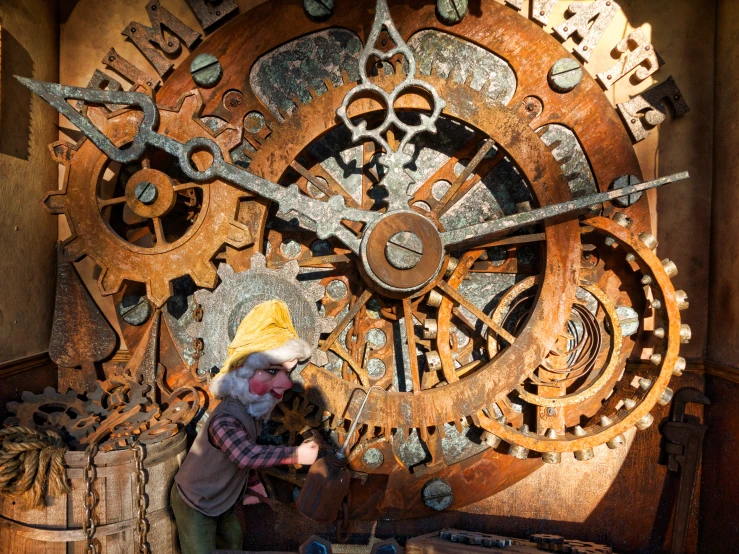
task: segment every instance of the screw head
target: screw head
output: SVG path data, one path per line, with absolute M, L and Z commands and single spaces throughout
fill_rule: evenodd
M 419 237 L 412 232 L 402 231 L 391 236 L 385 248 L 385 256 L 389 263 L 397 269 L 410 269 L 416 266 L 419 262 L 423 253 L 423 243 Z
M 309 16 L 314 19 L 320 20 L 329 18 L 333 14 L 334 6 L 334 0 L 304 0 L 304 9 Z
M 552 89 L 561 93 L 567 93 L 573 90 L 581 81 L 583 76 L 582 65 L 572 58 L 562 58 L 553 64 L 548 76 L 549 83 Z
M 130 325 L 137 326 L 141 325 L 148 320 L 152 312 L 152 307 L 148 300 L 145 296 L 135 295 L 126 295 L 122 300 L 118 307 L 118 314 L 124 321 Z
M 150 205 L 154 203 L 158 196 L 158 192 L 156 186 L 147 181 L 143 181 L 138 183 L 135 189 L 134 193 L 137 200 L 146 205 Z
M 209 88 L 214 86 L 220 79 L 222 75 L 222 68 L 218 59 L 214 56 L 210 54 L 200 54 L 194 58 L 191 63 L 190 70 L 193 79 L 197 85 L 203 88 Z
M 641 180 L 637 177 L 633 175 L 623 175 L 615 180 L 610 186 L 608 190 L 617 190 L 629 186 L 640 184 Z M 639 192 L 630 195 L 614 199 L 612 203 L 617 206 L 623 208 L 629 207 L 635 203 L 641 198 L 643 193 Z
M 452 488 L 445 479 L 435 478 L 426 483 L 422 491 L 423 502 L 430 508 L 437 511 L 442 511 L 449 507 L 453 501 L 453 495 Z
M 454 25 L 462 21 L 462 19 L 466 16 L 468 9 L 468 0 L 437 0 L 437 16 L 441 22 L 447 25 Z

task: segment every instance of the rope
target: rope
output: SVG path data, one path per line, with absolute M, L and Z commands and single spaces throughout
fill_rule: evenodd
M 23 498 L 29 508 L 42 508 L 46 496 L 57 496 L 71 491 L 67 483 L 63 459 L 68 449 L 58 434 L 53 431 L 40 432 L 21 426 L 0 429 L 0 494 Z

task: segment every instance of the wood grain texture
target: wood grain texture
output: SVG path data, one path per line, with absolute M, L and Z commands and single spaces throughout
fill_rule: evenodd
M 68 466 L 68 478 L 71 486 L 71 494 L 48 499 L 49 505 L 40 509 L 26 509 L 19 500 L 0 495 L 0 544 L 3 550 L 14 554 L 59 553 L 77 553 L 84 554 L 86 550 L 81 531 L 84 514 L 83 496 L 85 484 L 77 468 Z M 93 512 L 98 529 L 96 537 L 101 546 L 101 554 L 134 554 L 136 546 L 135 517 L 135 492 L 133 478 L 133 454 L 129 451 L 98 453 L 95 464 L 101 467 L 94 486 L 98 499 Z M 146 495 L 148 500 L 147 513 L 150 524 L 148 539 L 152 553 L 173 554 L 177 552 L 175 521 L 169 510 L 169 492 L 175 476 L 186 453 L 186 435 L 181 434 L 146 448 L 145 470 L 147 474 Z M 70 466 L 84 466 L 84 452 L 68 452 L 65 457 L 65 465 Z

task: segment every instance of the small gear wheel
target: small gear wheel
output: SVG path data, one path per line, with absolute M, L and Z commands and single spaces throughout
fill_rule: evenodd
M 65 167 L 64 188 L 47 194 L 43 204 L 51 214 L 66 215 L 72 234 L 65 242 L 65 252 L 74 260 L 89 255 L 102 269 L 98 283 L 103 295 L 114 294 L 120 290 L 125 279 L 145 283 L 148 297 L 159 308 L 172 294 L 171 280 L 188 274 L 198 286 L 212 288 L 217 282 L 216 269 L 211 260 L 225 244 L 240 249 L 253 242 L 249 228 L 238 220 L 239 205 L 247 193 L 219 180 L 201 184 L 171 177 L 170 160 L 156 158 L 156 152 L 145 158 L 141 165 L 120 167 L 110 160 L 88 139 L 75 145 L 59 142 L 49 145 L 54 159 Z M 215 134 L 199 117 L 204 104 L 198 92 L 184 94 L 175 108 L 159 108 L 161 132 L 181 142 L 197 137 L 207 137 L 216 141 L 230 163 L 228 152 L 240 143 L 241 131 L 227 125 Z M 141 122 L 142 112 L 135 110 L 122 110 L 110 114 L 101 106 L 88 106 L 87 117 L 119 147 L 132 141 Z M 207 153 L 199 152 L 192 158 L 197 165 L 205 167 L 209 162 Z
M 251 269 L 237 274 L 229 264 L 220 264 L 218 274 L 222 282 L 213 292 L 202 290 L 195 292 L 196 301 L 202 306 L 204 316 L 201 321 L 190 326 L 188 330 L 191 336 L 202 339 L 204 347 L 198 362 L 198 371 L 201 375 L 219 369 L 226 359 L 228 347 L 242 319 L 259 303 L 276 298 L 281 299 L 288 305 L 293 325 L 299 336 L 315 349 L 321 334 L 330 332 L 334 326 L 333 319 L 320 316 L 316 303 L 324 297 L 325 288 L 315 283 L 307 289 L 297 281 L 299 270 L 298 262 L 293 260 L 274 270 L 266 268 L 266 257 L 260 253 L 255 253 L 251 259 Z M 326 352 L 315 350 L 310 362 L 319 366 L 327 365 L 328 360 Z

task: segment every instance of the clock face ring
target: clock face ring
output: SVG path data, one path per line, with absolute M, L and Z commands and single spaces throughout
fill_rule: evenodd
M 537 26 L 494 0 L 482 2 L 480 14 L 449 27 L 437 21 L 433 5 L 360 1 L 321 23 L 305 18 L 298 0 L 259 6 L 215 32 L 192 53 L 216 56 L 224 72 L 216 83 L 204 84 L 187 61 L 173 72 L 155 98 L 163 121 L 155 132 L 179 142 L 147 142 L 172 156 L 197 138 L 216 139 L 227 161 L 269 181 L 259 193 L 235 167 L 220 175 L 244 189 L 217 180 L 196 185 L 203 195 L 178 199 L 195 223 L 174 242 L 158 228 L 127 229 L 137 224 L 131 216 L 90 240 L 78 234 L 67 243 L 68 254 L 89 255 L 101 264 L 103 292 L 116 292 L 117 303 L 138 306 L 142 294 L 163 314 L 160 338 L 119 314 L 126 343 L 138 352 L 156 339 L 168 386 L 197 385 L 207 390 L 207 371 L 218 364 L 220 339 L 201 323 L 217 319 L 227 301 L 246 310 L 258 287 L 245 278 L 257 259 L 267 291 L 282 274 L 313 309 L 318 356 L 294 372 L 295 392 L 278 407 L 267 440 L 296 445 L 308 428 L 320 430 L 330 442 L 350 444 L 350 467 L 363 475 L 351 494 L 368 502 L 353 511 L 361 517 L 410 517 L 435 509 L 423 500 L 426 485 L 444 480 L 454 489 L 453 509 L 497 492 L 545 462 L 556 463 L 566 451 L 588 460 L 595 445 L 620 446 L 626 427 L 644 428 L 650 407 L 669 396 L 666 380 L 681 365 L 674 346 L 688 332 L 676 326 L 675 308 L 687 301 L 664 282 L 674 271 L 669 262 L 662 271 L 640 244 L 650 248 L 649 213 L 644 199 L 619 210 L 609 203 L 575 215 L 512 226 L 506 233 L 476 232 L 489 223 L 527 221 L 525 214 L 571 202 L 639 179 L 639 168 L 626 131 L 594 80 L 583 71 L 576 84 L 565 87 L 550 74 L 560 61 L 572 67 L 570 53 Z M 135 217 L 152 220 L 176 214 L 167 193 L 187 183 L 176 170 L 168 171 L 153 159 L 131 170 L 125 201 Z M 77 231 L 85 229 L 72 193 L 83 166 L 80 151 L 102 168 L 107 162 L 89 143 L 55 153 L 71 175 L 66 192 L 51 194 L 46 206 L 67 216 Z M 103 241 L 131 231 L 134 241 L 156 240 L 143 257 L 109 249 Z M 626 369 L 626 356 L 652 338 L 651 368 Z M 371 397 L 365 414 L 356 414 L 364 393 L 375 384 L 389 393 Z M 275 472 L 280 483 L 300 486 L 302 472 Z M 385 31 L 366 25 L 372 10 L 384 11 Z M 642 324 L 648 309 L 662 325 L 649 337 Z M 472 490 L 465 483 L 480 474 L 501 475 Z M 107 115 L 101 106 L 89 105 L 86 112 L 98 121 Z M 163 243 L 180 257 L 160 257 Z M 216 155 L 209 175 L 224 169 Z M 362 424 L 350 436 L 349 423 Z M 97 205 L 89 217 L 101 217 Z

